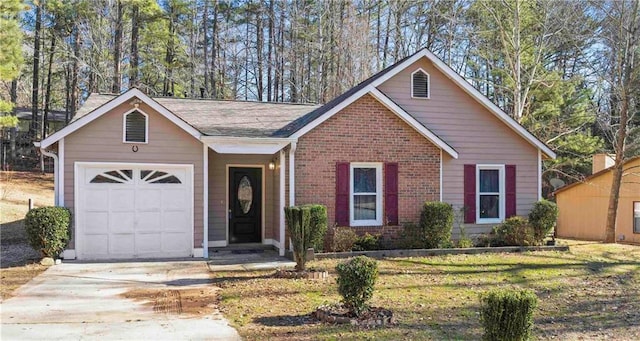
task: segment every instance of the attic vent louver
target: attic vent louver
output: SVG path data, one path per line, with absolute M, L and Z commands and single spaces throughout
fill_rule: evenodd
M 134 111 L 125 115 L 125 142 L 130 142 L 147 143 L 147 116 L 137 111 Z
M 426 99 L 430 98 L 430 83 L 429 74 L 420 69 L 412 73 L 412 98 L 422 98 Z

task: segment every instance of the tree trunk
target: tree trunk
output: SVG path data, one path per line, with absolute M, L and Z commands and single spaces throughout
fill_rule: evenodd
M 77 112 L 79 105 L 79 89 L 78 85 L 79 79 L 79 66 L 80 54 L 79 29 L 77 25 L 75 25 L 73 31 L 73 38 L 72 36 L 74 59 L 72 64 L 71 81 L 70 113 L 71 119 L 74 117 Z M 91 90 L 98 90 L 96 89 L 90 89 Z
M 272 101 L 272 70 L 274 61 L 273 56 L 274 34 L 274 17 L 275 13 L 274 10 L 274 6 L 275 0 L 270 0 L 269 4 L 268 21 L 268 35 L 267 58 L 267 102 Z
M 33 70 L 32 83 L 32 99 L 31 103 L 32 107 L 32 113 L 31 122 L 29 130 L 29 134 L 32 138 L 36 138 L 37 136 L 38 109 L 39 99 L 39 77 L 40 55 L 40 39 L 42 15 L 42 5 L 38 3 L 36 7 L 36 18 L 34 36 Z
M 113 75 L 112 92 L 115 94 L 119 94 L 121 90 L 121 58 L 122 50 L 123 22 L 123 11 L 122 4 L 120 0 L 116 1 L 116 19 L 114 33 L 114 49 L 113 58 L 114 68 Z
M 10 162 L 13 164 L 16 158 L 16 145 L 17 131 L 17 127 L 10 127 Z M 12 115 L 14 116 L 16 115 L 17 95 L 17 82 L 18 84 L 17 77 L 11 82 L 10 96 L 10 100 L 14 107 L 12 111 Z
M 203 24 L 203 53 L 204 79 L 204 97 L 209 97 L 209 67 L 208 56 L 209 58 L 208 51 L 208 23 L 209 17 L 208 19 L 209 13 L 208 15 L 209 0 L 204 0 L 204 6 L 202 18 Z
M 216 66 L 218 47 L 218 2 L 219 1 L 215 0 L 213 4 L 212 33 L 212 42 L 210 75 L 211 79 L 210 80 L 212 91 L 212 98 L 217 99 L 218 95 L 216 80 Z
M 138 87 L 139 83 L 138 67 L 139 63 L 138 43 L 139 39 L 139 9 L 138 4 L 134 2 L 132 6 L 132 12 L 131 21 L 132 25 L 131 32 L 131 44 L 130 59 L 129 82 L 129 88 Z
M 54 35 L 52 35 L 50 48 L 49 55 L 49 59 L 47 75 L 46 86 L 45 100 L 44 111 L 42 119 L 43 124 L 42 127 L 42 139 L 46 138 L 48 130 L 48 114 L 50 109 L 51 95 L 51 81 L 52 71 L 53 59 L 55 52 L 55 44 L 56 40 Z
M 256 83 L 257 100 L 262 102 L 263 98 L 263 58 L 262 54 L 263 48 L 263 30 L 262 5 L 259 5 L 259 8 L 256 14 L 256 45 L 257 67 L 257 78 Z

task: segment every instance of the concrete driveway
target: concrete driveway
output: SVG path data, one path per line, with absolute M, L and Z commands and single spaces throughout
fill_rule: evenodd
M 81 263 L 71 262 L 53 266 L 17 291 L 16 296 L 1 303 L 1 326 L 0 339 L 5 340 L 231 340 L 240 340 L 239 335 L 218 312 L 215 306 L 215 293 L 218 289 L 211 284 L 206 261 L 184 261 L 123 262 L 105 263 Z

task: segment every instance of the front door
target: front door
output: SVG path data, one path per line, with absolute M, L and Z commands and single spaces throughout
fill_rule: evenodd
M 252 243 L 261 242 L 262 210 L 262 168 L 247 168 L 231 167 L 229 170 L 229 243 Z

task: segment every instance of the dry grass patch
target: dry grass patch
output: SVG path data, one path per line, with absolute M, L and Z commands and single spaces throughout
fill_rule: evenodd
M 206 316 L 217 313 L 218 288 L 209 285 L 208 287 L 190 288 L 157 288 L 137 289 L 128 291 L 121 295 L 126 298 L 142 302 L 157 313 L 175 315 Z
M 371 305 L 392 309 L 399 324 L 393 326 L 373 329 L 321 324 L 308 315 L 320 305 L 339 301 L 335 280 L 321 281 L 277 279 L 272 276 L 273 271 L 233 272 L 214 272 L 214 282 L 222 288 L 220 306 L 222 311 L 243 336 L 249 340 L 266 339 L 402 339 L 407 340 L 480 339 L 482 334 L 479 318 L 478 294 L 502 285 L 533 289 L 539 298 L 539 307 L 535 315 L 534 337 L 538 339 L 640 339 L 640 247 L 623 245 L 583 244 L 573 243 L 571 252 L 536 252 L 517 254 L 494 254 L 390 259 L 379 262 L 380 275 Z M 310 266 L 334 270 L 337 260 L 312 261 Z
M 54 204 L 53 195 L 53 177 L 50 173 L 43 175 L 39 173 L 25 172 L 0 172 L 0 243 L 1 247 L 0 266 L 0 274 L 1 282 L 0 291 L 2 300 L 9 298 L 15 290 L 45 270 L 46 267 L 33 262 L 40 259 L 39 254 L 28 245 L 23 225 L 23 221 L 28 209 L 28 199 L 32 199 L 35 206 L 50 206 Z

